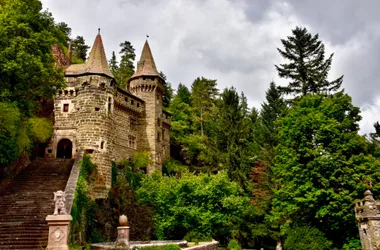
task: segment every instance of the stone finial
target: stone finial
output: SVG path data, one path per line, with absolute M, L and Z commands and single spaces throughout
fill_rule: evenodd
M 123 214 L 123 216 L 122 214 L 119 218 L 119 225 L 122 226 L 127 226 L 128 224 L 128 220 L 127 216 Z
M 66 197 L 65 192 L 64 192 L 60 190 L 56 192 L 54 192 L 54 196 L 55 208 L 53 216 L 54 215 L 65 215 L 67 214 L 65 206 Z

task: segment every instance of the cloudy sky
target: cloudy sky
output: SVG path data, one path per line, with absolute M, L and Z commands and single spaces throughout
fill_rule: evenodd
M 119 44 L 127 39 L 135 48 L 138 59 L 147 33 L 149 41 L 158 69 L 164 72 L 175 89 L 180 82 L 190 87 L 193 80 L 199 76 L 218 80 L 218 86 L 221 90 L 227 87 L 234 86 L 239 92 L 243 91 L 247 97 L 250 105 L 259 108 L 265 97 L 265 92 L 273 79 L 277 84 L 286 84 L 284 80 L 278 78 L 274 65 L 284 62 L 275 49 L 282 46 L 280 40 L 291 34 L 291 30 L 297 26 L 305 26 L 312 34 L 319 33 L 328 53 L 334 53 L 333 65 L 330 74 L 332 80 L 344 74 L 343 88 L 352 96 L 354 104 L 361 107 L 363 119 L 360 125 L 362 133 L 373 132 L 372 124 L 380 118 L 380 88 L 378 84 L 380 77 L 380 16 L 377 12 L 380 8 L 380 1 L 376 0 L 359 1 L 355 0 L 291 0 L 285 1 L 257 0 L 90 0 L 42 0 L 43 7 L 53 13 L 56 22 L 66 22 L 72 29 L 72 37 L 79 35 L 84 36 L 87 44 L 92 45 L 99 27 L 109 60 L 112 51 L 120 51 Z

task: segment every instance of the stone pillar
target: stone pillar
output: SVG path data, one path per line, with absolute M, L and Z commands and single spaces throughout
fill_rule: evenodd
M 68 238 L 70 222 L 72 221 L 72 216 L 70 215 L 49 215 L 45 218 L 48 223 L 49 227 L 48 244 L 47 249 L 52 250 L 67 250 L 69 249 L 68 244 Z
M 129 226 L 121 226 L 117 227 L 118 232 L 117 245 L 118 246 L 130 247 L 129 246 Z
M 122 214 L 119 218 L 119 227 L 117 227 L 118 233 L 117 241 L 116 242 L 116 246 L 130 247 L 129 246 L 129 231 L 128 220 L 127 216 L 123 215 Z

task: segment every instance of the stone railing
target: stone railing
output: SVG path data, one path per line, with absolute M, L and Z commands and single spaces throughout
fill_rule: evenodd
M 82 150 L 77 153 L 77 154 L 68 180 L 66 186 L 65 190 L 66 200 L 66 210 L 67 214 L 71 214 L 72 205 L 75 197 L 74 197 L 78 179 L 79 178 L 80 170 L 80 163 L 83 158 L 83 152 Z

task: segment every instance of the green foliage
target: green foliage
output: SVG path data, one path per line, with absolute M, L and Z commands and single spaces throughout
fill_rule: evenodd
M 141 152 L 136 152 L 132 154 L 131 161 L 132 167 L 138 169 L 146 169 L 149 165 L 153 163 L 152 158 L 151 160 L 149 152 L 145 151 Z
M 216 87 L 216 80 L 207 79 L 203 77 L 201 78 L 197 77 L 194 81 L 191 87 L 192 88 L 191 99 L 193 106 L 198 118 L 195 120 L 199 125 L 201 137 L 205 135 L 205 130 L 207 130 L 207 126 L 210 122 L 209 118 L 212 110 L 212 108 L 215 104 L 216 98 L 218 95 L 218 90 Z
M 82 63 L 86 61 L 88 49 L 91 47 L 87 45 L 86 46 L 83 36 L 77 36 L 72 42 L 72 49 L 73 63 Z
M 19 131 L 21 120 L 21 115 L 18 109 L 15 104 L 6 103 L 0 102 L 0 167 L 5 167 L 12 163 L 12 162 L 16 160 L 20 152 L 20 150 L 17 144 Z
M 210 175 L 204 174 L 196 175 L 188 173 L 183 174 L 181 178 L 160 176 L 159 174 L 153 174 L 152 177 L 147 176 L 141 183 L 141 188 L 137 190 L 139 201 L 153 207 L 155 212 L 153 220 L 154 222 L 155 233 L 158 239 L 180 239 L 184 238 L 201 240 L 214 238 L 224 243 L 230 238 L 244 239 L 250 237 L 250 233 L 249 226 L 255 218 L 252 213 L 252 209 L 249 204 L 249 197 L 245 196 L 242 190 L 237 183 L 231 182 L 225 172 L 214 175 Z
M 325 51 L 324 44 L 319 40 L 318 34 L 312 36 L 306 28 L 297 27 L 292 30 L 292 36 L 287 37 L 287 39 L 280 39 L 284 47 L 284 50 L 278 49 L 281 56 L 290 62 L 282 64 L 275 65 L 280 77 L 290 79 L 291 81 L 288 86 L 280 88 L 284 94 L 292 94 L 296 96 L 305 95 L 309 93 L 318 94 L 326 94 L 337 91 L 340 87 L 344 77 L 342 76 L 335 80 L 331 81 L 327 81 L 328 74 L 331 67 L 333 53 L 325 60 Z
M 331 250 L 332 242 L 328 240 L 322 232 L 316 228 L 312 227 L 303 226 L 299 227 L 295 227 L 290 229 L 288 234 L 284 243 L 284 250 Z
M 31 116 L 32 112 L 38 108 L 37 100 L 43 97 L 52 97 L 58 89 L 64 85 L 64 81 L 62 71 L 55 67 L 55 61 L 51 51 L 52 45 L 59 41 L 56 37 L 57 34 L 63 35 L 55 26 L 54 21 L 50 13 L 46 12 L 41 12 L 42 8 L 41 2 L 37 0 L 26 1 L 24 0 L 4 0 L 0 8 L 0 100 L 15 103 L 23 115 Z
M 120 44 L 121 49 L 119 53 L 121 56 L 121 60 L 119 66 L 116 70 L 114 74 L 116 81 L 122 88 L 129 89 L 129 86 L 127 86 L 128 81 L 135 71 L 134 65 L 134 61 L 136 57 L 135 50 L 132 45 L 129 41 L 125 41 L 121 43 Z
M 163 164 L 163 174 L 180 176 L 183 172 L 187 171 L 187 167 L 184 165 L 183 165 L 178 161 L 172 158 L 171 158 Z
M 242 249 L 241 246 L 240 246 L 238 241 L 234 240 L 230 240 L 227 247 L 228 250 L 240 250 Z
M 30 131 L 31 135 L 35 142 L 41 143 L 45 143 L 46 142 L 50 139 L 53 134 L 53 125 L 51 121 L 49 119 L 45 118 L 44 118 L 33 117 L 28 120 L 28 123 L 30 127 Z
M 165 74 L 161 71 L 160 74 L 164 81 L 164 87 L 163 98 L 162 102 L 163 108 L 168 108 L 173 97 L 173 90 L 171 86 L 171 83 L 167 81 L 167 78 Z
M 378 190 L 380 177 L 377 167 L 379 163 L 378 159 L 366 154 L 368 145 L 364 137 L 358 135 L 359 108 L 353 106 L 350 97 L 341 91 L 331 96 L 325 97 L 321 95 L 306 95 L 294 106 L 290 109 L 287 115 L 279 120 L 279 143 L 276 149 L 276 163 L 273 169 L 279 189 L 275 191 L 271 220 L 281 225 L 284 230 L 288 224 L 308 224 L 321 230 L 328 238 L 332 240 L 335 246 L 342 246 L 346 238 L 357 236 L 357 228 L 352 210 L 352 202 L 362 195 L 363 190 L 367 188 L 367 183 L 371 180 L 375 183 L 374 190 Z
M 89 181 L 90 181 L 90 176 L 96 172 L 96 166 L 93 162 L 92 164 L 91 158 L 89 155 L 85 154 L 84 155 L 81 164 L 81 169 L 80 176 L 83 177 L 84 180 Z
M 178 245 L 170 244 L 169 245 L 159 246 L 143 247 L 139 249 L 146 250 L 179 250 L 181 249 Z
M 343 245 L 343 249 L 346 250 L 362 250 L 362 248 L 360 240 L 352 238 L 348 240 L 348 243 L 346 243 Z

